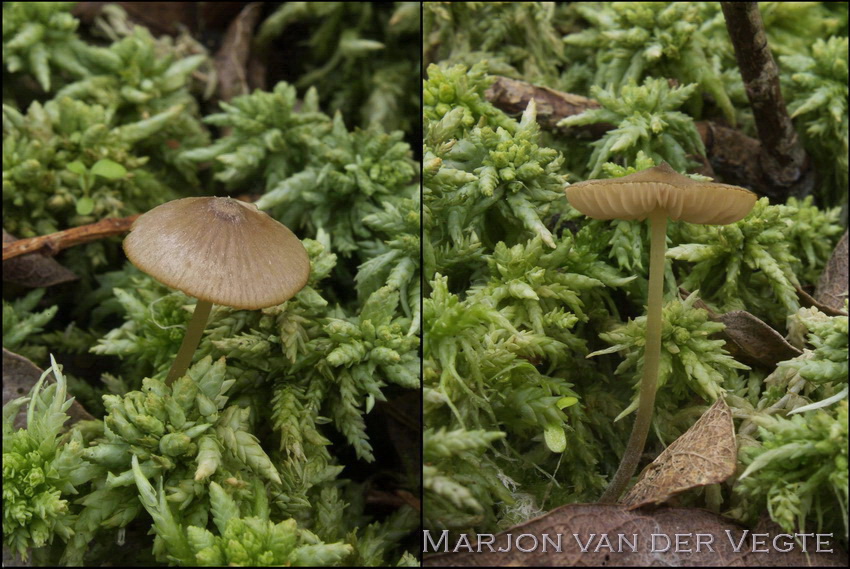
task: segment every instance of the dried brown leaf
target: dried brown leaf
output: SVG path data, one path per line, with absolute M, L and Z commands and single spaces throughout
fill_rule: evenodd
M 820 278 L 813 298 L 821 304 L 827 306 L 842 314 L 846 314 L 844 310 L 844 304 L 848 294 L 848 232 L 846 231 L 837 245 Z
M 724 323 L 725 329 L 718 334 L 726 341 L 726 349 L 734 358 L 751 365 L 759 366 L 772 370 L 776 367 L 777 363 L 800 356 L 802 352 L 785 340 L 785 338 L 767 324 L 755 316 L 745 311 L 734 311 L 724 314 L 719 314 L 713 311 L 703 300 L 698 298 L 694 304 L 695 308 L 705 309 L 712 321 Z M 680 297 L 684 300 L 690 295 L 689 291 L 680 287 L 679 291 Z
M 564 118 L 580 114 L 588 110 L 597 108 L 601 106 L 597 101 L 582 96 L 555 90 L 544 86 L 540 86 L 506 77 L 497 76 L 495 81 L 488 89 L 485 94 L 486 98 L 498 108 L 510 114 L 519 114 L 525 111 L 531 99 L 535 100 L 537 111 L 537 121 L 545 128 L 555 130 L 571 130 L 565 128 L 557 127 L 557 123 Z M 610 124 L 596 124 L 579 127 L 573 127 L 573 130 L 584 131 L 591 133 L 596 137 L 600 137 L 615 126 Z
M 238 16 L 231 21 L 224 40 L 215 56 L 215 64 L 219 79 L 218 95 L 222 101 L 229 101 L 240 95 L 247 94 L 250 90 L 248 65 L 255 28 L 260 18 L 262 11 L 262 2 L 253 2 L 244 6 Z
M 790 544 L 788 539 L 779 537 L 775 548 L 774 539 L 782 533 L 767 533 L 759 536 L 714 513 L 698 509 L 664 508 L 652 511 L 630 510 L 621 505 L 597 504 L 569 504 L 556 509 L 545 515 L 495 535 L 479 534 L 479 540 L 471 537 L 467 543 L 446 540 L 440 551 L 458 551 L 425 556 L 423 566 L 493 567 L 498 566 L 618 566 L 622 567 L 659 566 L 847 566 L 847 556 L 831 541 L 817 553 L 814 537 L 807 538 L 807 554 L 791 539 L 792 549 L 784 553 L 776 550 Z M 561 535 L 561 551 L 556 551 L 550 543 L 545 552 L 542 545 L 544 533 L 553 543 Z M 424 545 L 437 544 L 441 535 L 431 532 Z M 621 537 L 635 545 L 634 550 L 624 542 L 620 541 Z M 677 535 L 681 546 L 675 551 Z M 657 548 L 652 549 L 653 534 Z M 662 551 L 668 539 L 670 547 Z
M 3 405 L 16 398 L 27 396 L 33 387 L 37 383 L 44 371 L 29 360 L 29 359 L 3 348 L 3 370 L 2 374 L 3 380 Z M 78 421 L 94 419 L 79 402 L 74 401 L 67 412 L 71 418 L 68 424 L 72 424 Z M 16 418 L 14 424 L 16 428 L 24 428 L 26 424 L 26 406 L 24 406 Z
M 726 327 L 722 333 L 727 339 L 727 349 L 733 357 L 749 364 L 756 365 L 773 370 L 779 362 L 784 361 L 800 356 L 802 352 L 790 344 L 776 331 L 757 317 L 745 311 L 732 311 L 711 319 L 724 323 Z
M 737 460 L 737 449 L 731 411 L 723 399 L 719 398 L 689 429 L 663 451 L 644 471 L 641 478 L 620 502 L 632 509 L 651 504 L 661 504 L 674 495 L 693 488 L 722 482 L 735 472 Z
M 3 263 L 3 281 L 30 288 L 47 287 L 79 279 L 76 275 L 53 259 L 40 254 L 29 254 L 9 259 Z M 3 229 L 3 243 L 11 243 L 19 240 L 15 237 Z
M 829 316 L 844 316 L 848 315 L 845 311 L 836 309 L 829 305 L 822 303 L 799 286 L 795 285 L 795 290 L 799 299 L 801 307 L 807 308 L 811 307 L 815 307 L 821 312 Z
M 710 319 L 717 322 L 718 313 L 714 312 L 701 298 L 697 297 L 693 305 L 694 308 L 701 309 L 705 310 L 708 314 Z M 682 287 L 678 288 L 680 299 L 685 301 L 692 293 L 686 289 Z

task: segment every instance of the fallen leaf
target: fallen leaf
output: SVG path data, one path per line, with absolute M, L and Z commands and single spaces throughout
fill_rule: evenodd
M 754 365 L 773 370 L 779 362 L 800 356 L 802 352 L 787 341 L 781 334 L 757 317 L 746 311 L 734 311 L 723 314 L 716 313 L 701 299 L 697 299 L 693 306 L 706 310 L 711 320 L 725 324 L 725 329 L 718 334 L 726 341 L 726 349 L 734 358 L 750 365 Z M 680 297 L 684 300 L 690 295 L 689 291 L 680 287 L 679 291 Z
M 76 275 L 54 259 L 37 253 L 17 257 L 3 261 L 3 281 L 12 283 L 29 288 L 47 287 L 79 279 Z M 16 237 L 8 233 L 3 229 L 3 243 L 11 243 L 17 241 Z
M 787 342 L 784 337 L 760 319 L 746 311 L 733 311 L 718 316 L 713 319 L 726 325 L 725 330 L 720 334 L 725 335 L 727 342 L 727 349 L 733 357 L 749 364 L 756 365 L 773 370 L 778 363 L 800 356 L 802 352 Z
M 710 319 L 717 320 L 718 313 L 714 312 L 705 302 L 702 298 L 697 297 L 693 305 L 695 309 L 696 308 L 705 310 L 708 314 Z M 682 287 L 678 288 L 680 299 L 685 301 L 692 293 L 686 289 Z
M 495 535 L 480 534 L 464 543 L 456 537 L 451 542 L 448 533 L 424 534 L 425 551 L 450 551 L 424 557 L 423 566 L 495 567 L 500 566 L 576 566 L 581 567 L 604 566 L 634 567 L 645 566 L 847 566 L 847 556 L 833 541 L 821 542 L 821 552 L 817 552 L 814 537 L 806 538 L 807 553 L 792 539 L 783 538 L 781 533 L 756 535 L 729 520 L 711 512 L 699 509 L 663 508 L 654 511 L 630 510 L 621 505 L 599 504 L 567 504 L 545 515 Z M 793 547 L 785 553 L 777 550 L 787 546 Z M 560 535 L 560 552 L 554 547 Z M 544 551 L 544 534 L 548 540 Z
M 3 405 L 16 398 L 28 396 L 33 386 L 37 383 L 44 371 L 28 359 L 4 348 L 3 353 L 2 373 L 3 389 Z M 76 399 L 66 413 L 71 417 L 66 426 L 82 420 L 95 420 Z M 15 428 L 26 428 L 26 404 L 19 412 L 14 423 Z
M 844 304 L 848 294 L 848 232 L 845 231 L 820 277 L 814 296 L 818 302 L 844 314 Z
M 228 102 L 237 96 L 249 93 L 250 87 L 248 73 L 248 64 L 251 53 L 251 47 L 255 29 L 262 13 L 262 3 L 253 2 L 244 6 L 236 18 L 231 21 L 220 47 L 215 56 L 215 64 L 219 79 L 218 93 L 220 100 Z
M 651 504 L 661 504 L 674 495 L 696 487 L 719 483 L 725 480 L 735 472 L 737 461 L 737 449 L 731 411 L 723 399 L 719 398 L 689 429 L 665 449 L 645 470 L 637 483 L 620 502 L 632 509 Z
M 557 123 L 564 118 L 580 114 L 590 109 L 595 109 L 601 106 L 597 101 L 582 96 L 555 90 L 544 86 L 540 86 L 506 77 L 497 76 L 494 82 L 486 91 L 485 97 L 498 108 L 510 114 L 520 114 L 525 111 L 531 99 L 535 99 L 537 110 L 537 121 L 545 128 L 564 131 L 572 129 L 558 127 Z M 615 126 L 607 123 L 573 127 L 572 130 L 592 133 L 594 137 L 600 137 Z
M 814 307 L 828 316 L 845 316 L 848 314 L 845 311 L 833 308 L 832 306 L 822 303 L 812 296 L 798 285 L 795 285 L 795 289 L 801 306 L 805 308 Z

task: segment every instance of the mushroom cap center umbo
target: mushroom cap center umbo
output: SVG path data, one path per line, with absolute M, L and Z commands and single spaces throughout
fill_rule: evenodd
M 124 242 L 124 250 L 132 263 L 161 282 L 201 300 L 242 309 L 256 309 L 280 304 L 293 296 L 306 285 L 310 272 L 310 259 L 300 240 L 286 227 L 250 204 L 230 198 L 199 197 L 174 200 L 156 207 L 142 215 L 136 220 Z
M 756 194 L 744 188 L 718 183 L 694 180 L 676 172 L 666 163 L 662 165 L 619 178 L 585 181 L 568 186 L 565 191 L 570 204 L 590 218 L 601 219 L 643 220 L 655 209 L 665 210 L 670 219 L 702 224 L 729 224 L 740 220 L 750 212 L 757 198 Z

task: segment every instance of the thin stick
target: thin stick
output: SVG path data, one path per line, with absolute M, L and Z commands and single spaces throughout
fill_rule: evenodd
M 139 214 L 122 218 L 107 218 L 98 222 L 38 237 L 17 240 L 3 245 L 3 261 L 22 255 L 44 250 L 49 255 L 54 255 L 59 251 L 70 247 L 104 238 L 123 234 L 130 230 L 131 226 Z
M 650 251 L 650 266 L 643 377 L 641 383 L 638 409 L 634 425 L 624 454 L 616 474 L 601 497 L 600 502 L 616 502 L 628 484 L 640 460 L 651 424 L 657 387 L 661 342 L 663 290 L 663 283 L 666 247 L 666 235 L 667 213 L 663 210 L 656 210 L 649 217 L 651 230 Z
M 177 379 L 185 375 L 197 348 L 211 311 L 212 303 L 207 301 L 198 300 L 193 314 L 190 320 L 187 331 L 179 350 L 170 370 L 166 380 L 166 384 L 170 385 Z
M 772 199 L 779 198 L 783 200 L 791 195 L 799 197 L 810 194 L 814 182 L 814 177 L 805 151 L 788 112 L 781 92 L 778 67 L 771 53 L 757 2 L 721 2 L 721 7 L 740 70 L 746 93 L 751 105 L 756 128 L 762 145 L 761 159 L 764 173 L 768 178 L 770 191 L 765 194 Z

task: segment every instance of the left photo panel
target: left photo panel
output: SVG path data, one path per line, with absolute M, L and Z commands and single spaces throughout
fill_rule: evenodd
M 421 323 L 421 8 L 419 2 L 146 3 L 3 3 L 3 566 L 420 566 L 422 466 Z

